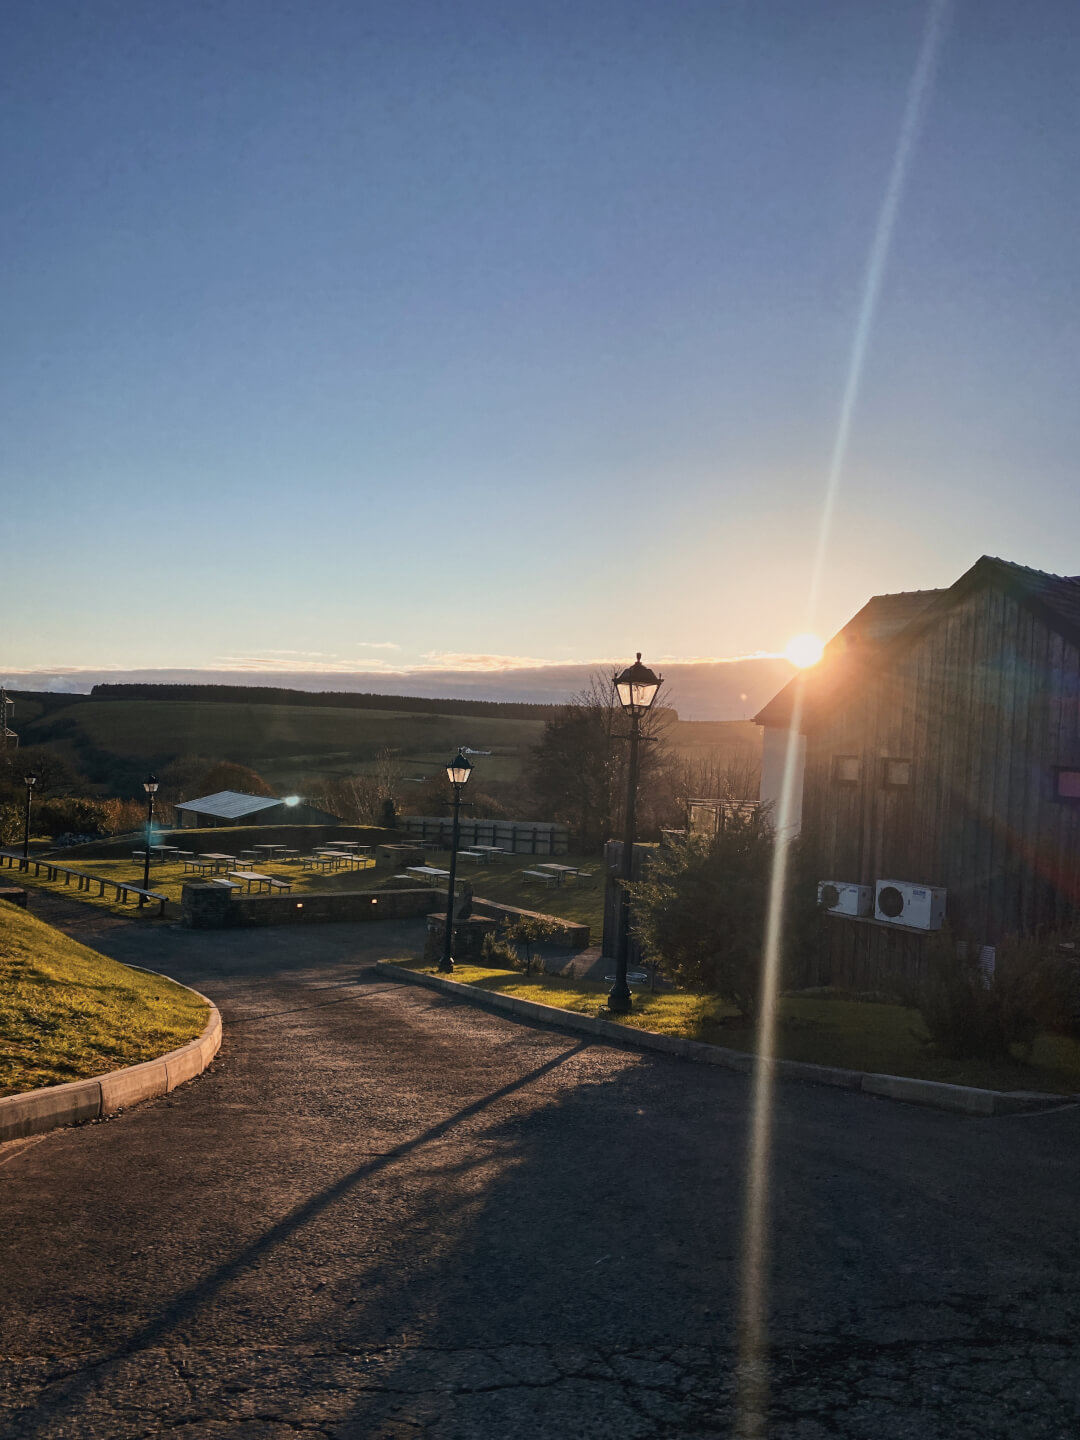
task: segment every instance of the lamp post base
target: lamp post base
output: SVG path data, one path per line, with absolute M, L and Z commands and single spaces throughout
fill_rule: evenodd
M 617 981 L 608 995 L 608 1010 L 616 1014 L 626 1014 L 631 1012 L 633 1007 L 632 996 L 628 985 L 624 982 L 620 985 Z
M 446 956 L 440 962 L 438 969 L 439 973 L 453 973 L 455 969 L 455 963 L 452 957 Z

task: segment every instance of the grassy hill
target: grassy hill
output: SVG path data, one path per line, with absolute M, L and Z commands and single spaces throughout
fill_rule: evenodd
M 55 707 L 19 697 L 17 716 L 23 744 L 49 746 L 102 789 L 135 793 L 146 770 L 189 755 L 231 760 L 255 768 L 278 792 L 303 791 L 316 779 L 365 772 L 373 767 L 381 750 L 394 749 L 406 776 L 421 777 L 440 771 L 458 745 L 492 752 L 477 762 L 488 783 L 520 779 L 531 747 L 540 739 L 544 720 L 455 712 L 453 700 L 437 713 L 293 704 L 244 703 L 216 700 L 100 699 L 65 697 L 65 704 Z M 761 731 L 750 722 L 692 722 L 675 720 L 668 730 L 673 747 L 691 758 L 719 758 L 721 764 L 733 755 L 759 756 Z
M 228 759 L 256 768 L 276 788 L 302 788 L 312 777 L 363 772 L 387 746 L 397 751 L 406 772 L 424 776 L 441 767 L 459 744 L 494 752 L 484 760 L 485 775 L 496 780 L 517 778 L 529 747 L 536 743 L 543 726 L 542 720 L 459 715 L 285 705 L 129 700 L 101 701 L 91 699 L 31 718 L 22 724 L 22 743 L 52 747 L 99 783 L 122 771 L 126 761 L 139 770 L 190 754 Z
M 78 943 L 14 905 L 0 903 L 0 1095 L 86 1078 L 158 1057 L 198 1036 L 207 1022 L 207 1007 L 196 996 L 165 978 L 132 969 Z

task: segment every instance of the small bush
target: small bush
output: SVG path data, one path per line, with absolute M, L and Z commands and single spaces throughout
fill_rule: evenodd
M 515 948 L 505 940 L 496 938 L 494 934 L 490 932 L 484 935 L 481 950 L 481 957 L 483 964 L 495 968 L 517 969 L 520 964 L 520 958 Z
M 1041 1026 L 1036 1012 L 1037 974 L 1044 956 L 1038 942 L 1013 937 L 1000 944 L 992 977 L 981 967 L 978 948 L 955 938 L 947 926 L 932 936 L 927 949 L 928 977 L 906 998 L 918 1009 L 932 1045 L 941 1053 L 957 1059 L 1009 1059 L 1014 1044 L 1029 1052 Z
M 557 926 L 546 917 L 538 915 L 522 915 L 507 926 L 505 933 L 507 940 L 513 942 L 514 946 L 521 944 L 525 946 L 525 955 L 524 968 L 526 975 L 531 974 L 533 962 L 533 946 L 552 937 L 556 932 Z M 515 964 L 521 964 L 515 948 Z

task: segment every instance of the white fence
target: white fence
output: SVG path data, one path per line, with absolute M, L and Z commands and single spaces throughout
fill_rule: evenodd
M 473 845 L 496 845 L 512 853 L 536 855 L 553 855 L 566 854 L 568 850 L 568 830 L 565 826 L 548 823 L 463 818 L 459 825 L 459 844 L 463 849 Z M 398 819 L 398 829 L 409 838 L 436 847 L 449 848 L 452 832 L 451 818 L 404 816 Z

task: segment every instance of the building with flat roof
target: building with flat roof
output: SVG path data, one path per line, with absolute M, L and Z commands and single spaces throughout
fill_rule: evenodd
M 229 790 L 175 804 L 179 826 L 189 828 L 202 828 L 218 826 L 289 824 L 307 825 L 340 823 L 339 817 L 305 803 L 298 796 L 278 797 L 256 796 Z

